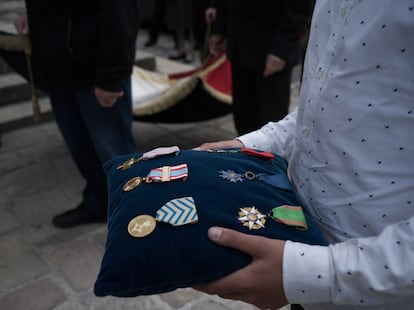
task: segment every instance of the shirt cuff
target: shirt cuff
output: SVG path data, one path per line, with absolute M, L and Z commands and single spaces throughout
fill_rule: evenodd
M 327 302 L 331 300 L 330 295 L 330 288 L 332 287 L 333 277 L 330 266 L 329 247 L 325 246 L 315 246 L 289 241 L 287 241 L 284 249 L 283 266 L 283 284 L 286 296 L 289 303 L 301 304 L 305 304 Z

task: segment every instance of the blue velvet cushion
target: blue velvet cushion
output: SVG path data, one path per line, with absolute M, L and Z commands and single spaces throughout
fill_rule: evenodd
M 125 171 L 116 168 L 132 156 L 138 158 L 143 154 L 132 154 L 116 158 L 105 163 L 104 168 L 107 175 L 109 192 L 108 231 L 106 246 L 99 274 L 94 286 L 94 295 L 128 297 L 162 293 L 216 279 L 231 273 L 247 265 L 252 260 L 249 256 L 233 249 L 217 246 L 207 238 L 207 231 L 212 225 L 226 227 L 245 233 L 326 246 L 326 242 L 311 217 L 305 212 L 308 229 L 304 230 L 283 224 L 272 219 L 267 219 L 263 229 L 250 229 L 238 220 L 240 208 L 253 207 L 265 214 L 275 207 L 282 205 L 300 206 L 301 202 L 294 190 L 290 187 L 286 174 L 286 162 L 277 156 L 272 160 L 265 159 L 239 152 L 211 152 L 188 150 L 182 150 L 177 154 L 166 155 L 148 160 L 139 161 Z M 157 222 L 154 231 L 146 237 L 138 238 L 131 236 L 128 231 L 129 221 L 139 215 L 150 215 L 155 217 L 157 210 L 169 201 L 182 197 L 192 197 L 197 210 L 198 222 L 181 226 L 176 226 Z M 124 191 L 123 186 L 129 180 L 137 176 L 146 176 L 151 169 L 164 166 L 173 166 L 187 163 L 188 175 L 186 180 L 142 184 L 130 191 Z M 276 186 L 258 179 L 233 182 L 223 176 L 223 171 L 230 170 L 240 174 L 250 171 L 256 174 L 262 173 L 275 177 Z

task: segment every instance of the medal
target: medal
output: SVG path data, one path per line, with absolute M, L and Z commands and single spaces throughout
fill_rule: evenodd
M 134 237 L 139 238 L 147 236 L 155 230 L 157 221 L 175 226 L 181 226 L 198 222 L 198 216 L 193 197 L 184 197 L 171 200 L 164 205 L 158 210 L 157 210 L 155 218 L 150 215 L 140 215 L 133 218 L 128 225 L 128 233 Z
M 243 182 L 245 179 L 251 181 L 255 180 L 264 182 L 272 186 L 279 188 L 285 189 L 292 190 L 292 187 L 290 181 L 286 175 L 284 174 L 271 175 L 263 173 L 255 173 L 251 171 L 248 171 L 244 173 L 239 173 L 229 169 L 225 170 L 219 170 L 219 177 L 232 183 Z
M 165 166 L 157 168 L 151 169 L 150 173 L 147 176 L 143 177 L 138 176 L 133 178 L 129 180 L 123 185 L 123 189 L 125 192 L 130 191 L 134 189 L 139 186 L 143 182 L 147 183 L 160 182 L 166 182 L 176 180 L 180 180 L 185 181 L 188 176 L 188 169 L 187 164 L 182 164 L 174 166 Z
M 295 206 L 283 205 L 273 208 L 268 214 L 263 214 L 255 207 L 248 207 L 240 208 L 238 215 L 238 219 L 244 226 L 249 228 L 249 230 L 256 229 L 264 228 L 264 225 L 269 218 L 274 220 L 277 222 L 303 230 L 307 230 L 308 228 L 303 210 L 301 206 Z
M 142 160 L 146 160 L 155 158 L 160 156 L 173 154 L 177 155 L 178 154 L 180 150 L 178 146 L 172 146 L 170 147 L 160 147 L 144 153 L 141 157 L 137 158 L 132 157 L 116 168 L 118 170 L 126 170 L 136 163 Z
M 155 220 L 152 216 L 148 215 L 140 215 L 136 217 L 135 217 L 129 222 L 128 227 L 128 231 L 131 236 L 138 238 L 144 237 L 150 234 L 155 230 L 156 224 Z
M 134 164 L 138 162 L 143 159 L 142 157 L 138 158 L 135 158 L 133 157 L 129 159 L 122 164 L 120 165 L 115 169 L 120 170 L 122 170 L 123 171 L 128 169 Z
M 261 180 L 261 175 L 264 175 L 262 174 L 256 174 L 250 171 L 248 171 L 244 173 L 238 173 L 232 170 L 227 169 L 229 170 L 220 170 L 219 173 L 221 178 L 225 180 L 229 181 L 232 183 L 243 182 L 245 178 L 246 179 L 249 180 L 253 180 L 258 179 L 256 180 Z
M 240 153 L 240 150 L 238 149 L 205 149 L 207 150 L 203 150 L 203 151 L 211 153 Z
M 135 188 L 140 185 L 143 180 L 146 181 L 146 178 L 140 177 L 134 177 L 126 182 L 123 186 L 123 190 L 126 191 L 130 191 L 134 189 Z
M 266 221 L 266 215 L 264 215 L 257 209 L 253 206 L 254 207 L 250 207 L 240 208 L 238 220 L 242 222 L 243 226 L 247 227 L 250 229 L 248 230 L 264 228 L 265 227 L 264 225 Z

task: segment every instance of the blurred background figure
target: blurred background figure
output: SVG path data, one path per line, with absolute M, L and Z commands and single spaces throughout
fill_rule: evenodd
M 54 217 L 53 224 L 61 229 L 94 222 L 107 222 L 107 190 L 106 177 L 102 168 L 104 162 L 116 156 L 136 152 L 137 148 L 132 132 L 132 112 L 131 75 L 135 57 L 135 46 L 139 25 L 139 14 L 138 1 L 134 0 L 123 1 L 121 6 L 117 0 L 107 0 L 103 6 L 98 0 L 57 2 L 53 0 L 40 0 L 36 1 L 26 1 L 27 15 L 16 19 L 16 28 L 19 34 L 28 33 L 31 40 L 33 59 L 42 66 L 42 73 L 46 82 L 54 117 L 71 155 L 85 182 L 82 198 L 78 206 Z
M 192 63 L 195 58 L 195 41 L 193 29 L 193 0 L 167 0 L 166 22 L 168 27 L 175 33 L 177 46 L 175 51 L 168 57 L 172 60 L 181 60 L 186 63 Z
M 298 63 L 301 46 L 301 37 L 312 10 L 312 1 L 304 0 L 277 1 L 269 0 L 261 0 L 259 6 L 256 0 L 213 0 L 210 7 L 206 13 L 206 22 L 214 22 L 213 32 L 209 40 L 209 51 L 213 55 L 225 50 L 232 66 L 232 85 L 233 111 L 235 126 L 240 135 L 257 129 L 270 121 L 277 121 L 284 117 L 288 112 L 290 101 L 290 88 L 292 69 Z
M 193 0 L 193 28 L 195 43 L 196 50 L 200 51 L 199 52 L 201 62 L 205 61 L 208 54 L 208 38 L 211 32 L 212 22 L 208 22 L 205 17 L 206 12 L 212 5 L 212 0 Z
M 163 28 L 165 19 L 166 5 L 167 0 L 154 0 L 154 2 L 152 10 L 151 19 L 149 29 L 149 35 L 148 39 L 145 44 L 145 47 L 149 47 L 153 46 L 157 43 L 159 35 Z

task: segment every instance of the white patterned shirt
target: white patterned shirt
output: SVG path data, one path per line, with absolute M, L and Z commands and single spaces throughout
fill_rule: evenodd
M 245 146 L 279 153 L 289 161 L 288 172 L 302 199 L 330 243 L 328 247 L 311 246 L 288 241 L 285 248 L 283 272 L 285 294 L 290 302 L 302 304 L 306 309 L 414 309 L 414 0 L 321 0 L 316 3 L 305 62 L 299 108 L 277 123 L 269 123 L 259 130 L 238 138 Z

